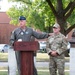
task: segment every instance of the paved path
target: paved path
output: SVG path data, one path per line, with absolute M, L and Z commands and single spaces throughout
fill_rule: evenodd
M 36 62 L 36 66 L 37 68 L 41 67 L 44 68 L 42 67 L 46 68 L 44 67 L 48 68 L 49 63 L 47 62 Z M 8 67 L 8 62 L 0 62 L 0 67 Z M 47 71 L 49 72 L 49 70 L 39 70 L 38 68 L 38 71 L 44 71 L 42 72 Z M 65 66 L 69 66 L 69 65 L 68 61 L 66 64 L 65 62 Z M 1 71 L 9 71 L 7 70 L 0 70 Z M 68 71 L 70 70 L 66 70 L 64 71 Z M 12 65 L 12 64 L 11 63 L 11 65 Z
M 49 63 L 47 62 L 37 62 L 36 65 L 38 67 L 48 67 L 49 65 Z M 69 66 L 69 63 L 67 62 L 66 61 L 65 66 Z
M 0 62 L 0 67 L 7 67 L 8 66 L 8 62 Z
M 48 67 L 49 63 L 47 62 L 36 62 L 36 67 Z M 8 66 L 8 62 L 0 62 L 0 66 L 7 67 Z M 69 66 L 69 63 L 67 62 L 66 61 L 65 66 Z M 12 64 L 11 63 L 11 65 L 12 65 Z

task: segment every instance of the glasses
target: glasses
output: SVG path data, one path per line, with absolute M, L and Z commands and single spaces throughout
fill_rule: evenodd
M 53 29 L 57 29 L 59 28 L 53 27 Z

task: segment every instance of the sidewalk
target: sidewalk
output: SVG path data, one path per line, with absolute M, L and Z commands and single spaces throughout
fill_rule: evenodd
M 50 62 L 36 62 L 36 67 L 48 67 L 49 63 Z M 8 67 L 8 62 L 0 62 L 0 67 Z M 67 62 L 66 61 L 65 66 L 69 66 L 69 62 Z M 11 65 L 12 65 L 12 64 L 11 63 Z
M 37 68 L 37 71 L 42 71 L 45 72 L 43 71 L 49 72 L 49 70 L 38 70 Z M 7 70 L 0 70 L 1 71 L 9 71 Z M 69 70 L 65 70 L 66 73 L 66 71 L 69 72 Z

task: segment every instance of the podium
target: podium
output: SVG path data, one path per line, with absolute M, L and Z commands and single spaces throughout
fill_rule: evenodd
M 29 42 L 15 42 L 14 45 L 14 50 L 16 51 L 20 51 L 21 56 L 20 54 L 21 60 L 21 75 L 33 75 L 34 73 L 34 66 L 33 68 L 34 64 L 34 51 L 38 50 L 39 49 L 39 45 L 37 41 L 31 41 Z

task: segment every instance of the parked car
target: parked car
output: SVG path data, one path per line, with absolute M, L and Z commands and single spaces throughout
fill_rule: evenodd
M 39 41 L 39 46 L 40 52 L 46 52 L 46 41 Z
M 7 52 L 8 52 L 9 46 L 8 44 L 0 44 L 0 52 L 4 52 L 2 53 Z
M 68 41 L 67 49 L 65 53 L 65 57 L 69 57 L 70 49 L 70 43 Z

